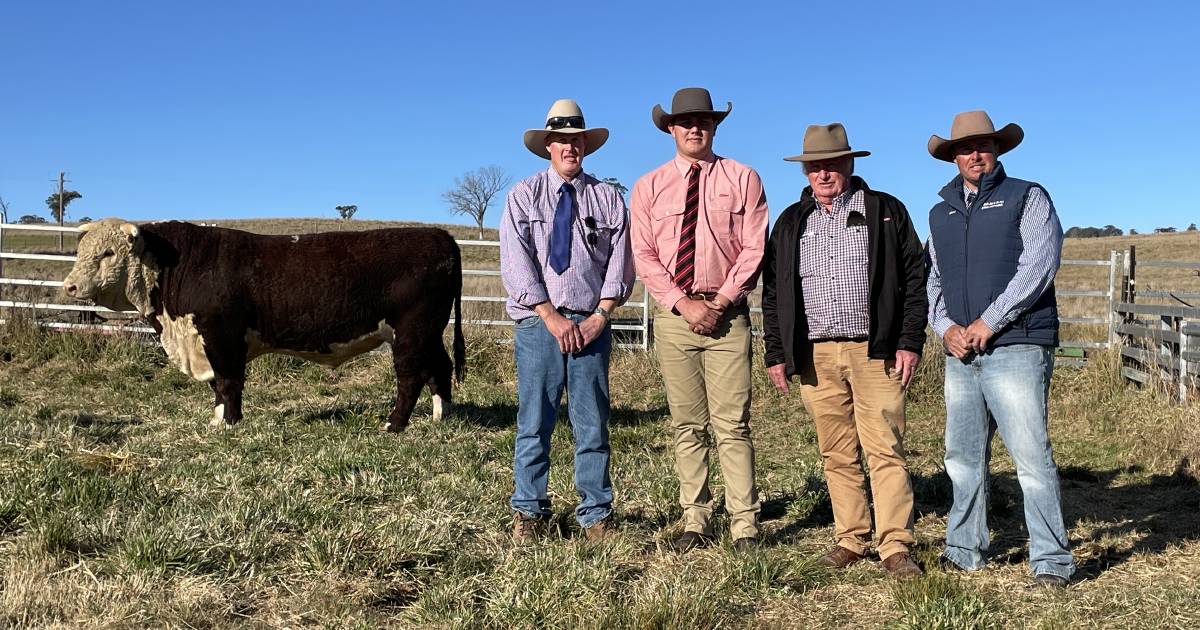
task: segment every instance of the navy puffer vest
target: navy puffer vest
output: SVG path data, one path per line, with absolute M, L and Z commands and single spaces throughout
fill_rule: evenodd
M 1027 194 L 1032 187 L 1041 187 L 1036 183 L 1006 177 L 1002 164 L 997 163 L 995 169 L 981 179 L 979 193 L 970 208 L 965 207 L 961 176 L 956 177 L 940 191 L 941 201 L 931 209 L 929 221 L 948 315 L 956 323 L 965 326 L 976 320 L 1005 289 L 1016 272 L 1023 245 L 1020 233 L 1020 222 Z M 1028 343 L 1049 346 L 1057 346 L 1059 325 L 1054 288 L 1052 284 L 1028 310 L 994 336 L 991 343 L 996 346 Z

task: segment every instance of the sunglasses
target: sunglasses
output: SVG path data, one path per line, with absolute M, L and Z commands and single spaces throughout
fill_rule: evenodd
M 584 116 L 564 116 L 562 117 L 552 117 L 546 120 L 546 129 L 553 130 L 565 128 L 584 129 L 585 127 Z
M 584 225 L 588 228 L 589 232 L 586 237 L 588 244 L 592 246 L 597 245 L 598 239 L 596 233 L 597 223 L 592 215 L 584 218 Z

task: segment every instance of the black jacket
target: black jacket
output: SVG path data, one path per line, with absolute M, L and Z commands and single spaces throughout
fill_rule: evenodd
M 897 348 L 921 354 L 926 339 L 927 307 L 926 280 L 923 249 L 904 204 L 889 194 L 870 190 L 861 178 L 854 176 L 852 186 L 863 189 L 868 230 L 869 331 L 868 354 L 871 359 L 893 359 Z M 776 222 L 766 246 L 763 273 L 764 354 L 766 366 L 784 363 L 788 377 L 797 374 L 812 349 L 807 337 L 807 322 L 796 256 L 799 232 L 810 212 L 818 207 L 810 187 L 806 187 L 798 202 L 786 208 Z

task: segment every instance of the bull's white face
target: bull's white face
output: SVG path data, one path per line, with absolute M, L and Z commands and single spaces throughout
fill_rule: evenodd
M 137 255 L 142 248 L 137 226 L 119 219 L 110 218 L 80 226 L 84 233 L 78 244 L 76 261 L 73 268 L 63 282 L 63 291 L 69 296 L 78 300 L 89 300 L 113 310 L 127 310 L 135 308 L 129 296 L 131 275 L 141 263 Z

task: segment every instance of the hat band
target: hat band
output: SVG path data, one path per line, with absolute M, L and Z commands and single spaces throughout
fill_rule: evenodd
M 546 130 L 555 130 L 565 128 L 582 129 L 586 128 L 584 117 L 580 116 L 568 116 L 552 117 L 546 120 Z

